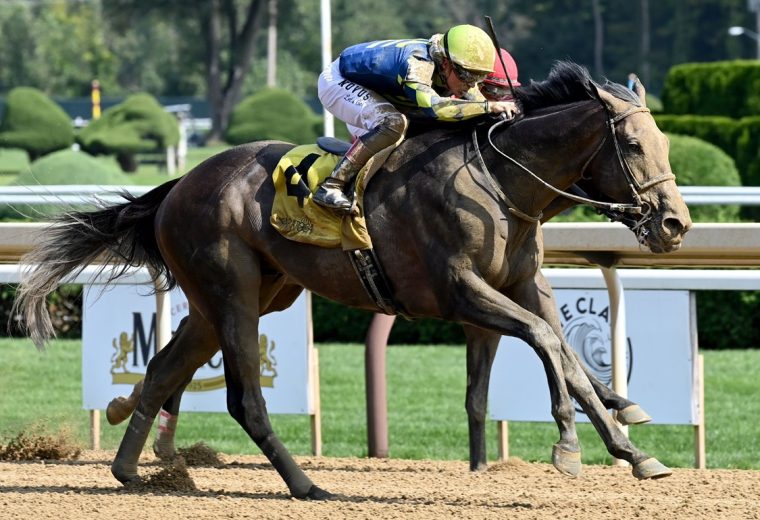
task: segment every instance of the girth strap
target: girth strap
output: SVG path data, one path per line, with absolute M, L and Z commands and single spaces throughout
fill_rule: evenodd
M 400 314 L 405 315 L 403 308 L 395 299 L 392 291 L 379 261 L 372 248 L 368 249 L 359 249 L 347 251 L 347 253 L 363 287 L 372 300 L 385 314 L 392 315 Z

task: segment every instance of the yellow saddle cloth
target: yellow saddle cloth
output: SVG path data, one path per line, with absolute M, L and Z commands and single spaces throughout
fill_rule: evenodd
M 280 160 L 272 175 L 275 188 L 275 194 L 270 222 L 282 235 L 291 240 L 329 248 L 341 247 L 345 250 L 366 249 L 372 248 L 372 243 L 367 230 L 363 212 L 362 202 L 366 173 L 371 165 L 366 166 L 357 176 L 355 197 L 359 210 L 358 216 L 341 216 L 328 209 L 321 207 L 312 201 L 311 195 L 325 178 L 330 174 L 340 158 L 312 144 L 295 147 Z

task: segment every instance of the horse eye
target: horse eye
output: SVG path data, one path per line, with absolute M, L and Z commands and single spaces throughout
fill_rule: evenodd
M 633 139 L 629 139 L 627 144 L 630 149 L 634 151 L 639 151 L 641 150 L 641 146 L 638 140 Z

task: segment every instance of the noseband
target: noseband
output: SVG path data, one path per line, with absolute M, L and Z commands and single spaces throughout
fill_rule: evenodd
M 503 119 L 493 124 L 489 129 L 487 135 L 490 146 L 497 152 L 523 170 L 544 186 L 557 194 L 577 202 L 590 205 L 594 207 L 613 221 L 620 221 L 632 230 L 636 235 L 639 242 L 643 243 L 648 232 L 644 226 L 653 218 L 651 205 L 641 200 L 640 195 L 657 184 L 671 180 L 675 180 L 675 175 L 671 172 L 667 172 L 645 182 L 641 183 L 636 179 L 622 151 L 616 135 L 615 125 L 635 113 L 643 112 L 650 113 L 649 109 L 645 107 L 635 106 L 620 114 L 612 116 L 604 102 L 599 98 L 607 116 L 606 122 L 609 129 L 591 156 L 583 166 L 582 174 L 600 152 L 610 135 L 611 135 L 619 165 L 624 174 L 631 193 L 632 203 L 612 203 L 594 200 L 583 196 L 572 194 L 554 187 L 539 177 L 527 167 L 498 148 L 493 141 L 492 134 L 498 127 L 510 121 Z M 531 217 L 521 211 L 517 210 L 501 189 L 496 190 L 507 202 L 511 212 L 522 218 L 531 222 L 537 222 L 542 216 Z M 482 158 L 477 138 L 477 129 L 473 129 L 473 140 L 475 149 L 482 167 L 492 177 Z

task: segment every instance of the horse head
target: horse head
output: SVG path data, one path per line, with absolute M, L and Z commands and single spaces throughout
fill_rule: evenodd
M 684 234 L 692 227 L 689 212 L 678 189 L 669 162 L 669 140 L 658 128 L 646 105 L 644 88 L 637 79 L 635 93 L 620 85 L 609 82 L 603 86 L 592 84 L 600 101 L 604 106 L 607 119 L 608 132 L 597 153 L 589 163 L 588 168 L 579 184 L 592 198 L 625 203 L 625 207 L 597 207 L 611 219 L 621 221 L 634 231 L 640 243 L 649 247 L 652 252 L 659 253 L 674 251 L 680 247 Z
M 543 200 L 546 204 L 539 208 L 532 206 L 533 215 L 547 209 L 549 214 L 555 214 L 558 207 L 568 207 L 574 203 L 589 203 L 614 221 L 621 221 L 635 233 L 639 242 L 658 254 L 679 249 L 684 235 L 692 225 L 688 210 L 677 187 L 668 160 L 669 140 L 657 127 L 646 105 L 644 87 L 636 80 L 636 93 L 623 86 L 609 81 L 602 85 L 595 83 L 585 68 L 571 62 L 557 62 L 545 81 L 534 82 L 517 90 L 517 98 L 525 116 L 503 131 L 495 129 L 503 123 L 492 125 L 488 135 L 492 147 L 512 164 L 507 170 L 504 183 L 521 171 L 533 177 L 533 182 L 512 183 L 511 189 L 514 193 L 527 192 L 538 183 L 543 185 L 546 197 L 521 197 L 529 209 L 531 201 Z M 510 149 L 517 159 L 503 152 Z M 572 202 L 564 205 L 562 197 Z M 578 194 L 577 187 L 586 194 Z

